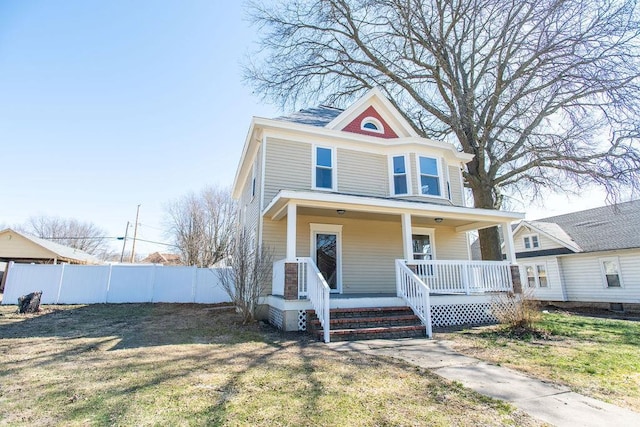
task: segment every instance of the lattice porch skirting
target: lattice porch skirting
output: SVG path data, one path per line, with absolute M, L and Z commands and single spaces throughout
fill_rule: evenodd
M 431 309 L 432 327 L 439 327 L 463 325 L 474 325 L 494 323 L 498 321 L 493 313 L 493 309 L 510 310 L 514 309 L 514 303 L 505 301 L 500 303 L 492 302 L 458 304 L 452 304 L 432 305 Z

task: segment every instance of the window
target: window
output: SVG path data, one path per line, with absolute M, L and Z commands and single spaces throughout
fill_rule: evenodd
M 393 194 L 395 195 L 408 194 L 408 186 L 406 164 L 405 160 L 405 156 L 401 155 L 402 156 L 394 156 L 392 159 L 393 181 Z
M 256 178 L 257 172 L 256 174 L 256 169 L 257 161 L 253 166 L 252 176 L 251 189 L 251 194 L 252 200 L 255 195 L 256 193 Z
M 619 263 L 617 258 L 606 258 L 600 260 L 601 264 L 601 270 L 603 275 L 604 283 L 605 287 L 610 288 L 617 288 L 622 287 L 622 281 Z
M 422 195 L 441 196 L 440 185 L 440 180 L 438 170 L 438 161 L 434 158 L 425 157 L 419 156 L 420 189 Z
M 324 189 L 334 189 L 334 179 L 333 175 L 334 167 L 333 150 L 330 148 L 316 147 L 315 152 L 315 163 L 314 186 L 315 188 Z
M 523 240 L 525 249 L 530 249 L 539 248 L 539 239 L 538 235 L 526 235 L 528 236 L 523 236 Z
M 384 128 L 381 122 L 378 120 L 372 117 L 367 117 L 361 121 L 361 130 L 372 131 L 370 132 L 380 133 L 384 133 Z
M 528 265 L 524 265 L 525 269 L 526 277 L 526 283 L 527 287 L 532 288 L 540 287 L 541 288 L 547 288 L 548 284 L 547 271 L 546 264 L 530 264 Z
M 426 234 L 413 234 L 412 236 L 413 260 L 433 260 L 433 254 L 430 235 Z

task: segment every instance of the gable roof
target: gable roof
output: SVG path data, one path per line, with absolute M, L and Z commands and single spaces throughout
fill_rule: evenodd
M 563 232 L 571 238 L 582 252 L 588 252 L 640 248 L 640 200 L 628 202 L 560 215 L 527 222 L 533 225 L 538 224 L 548 234 L 560 240 L 566 239 L 557 229 L 549 227 L 545 224 L 554 224 Z
M 92 255 L 83 251 L 56 243 L 24 233 L 19 232 L 8 227 L 7 229 L 0 231 L 0 235 L 7 233 L 13 233 L 39 246 L 52 253 L 56 257 L 66 261 L 74 261 L 85 264 L 99 264 L 103 263 L 99 259 Z
M 575 241 L 560 225 L 550 222 L 546 222 L 538 220 L 534 221 L 523 221 L 518 224 L 513 231 L 514 236 L 522 227 L 528 227 L 529 229 L 545 235 L 559 244 L 569 249 L 574 252 L 583 252 L 582 248 Z

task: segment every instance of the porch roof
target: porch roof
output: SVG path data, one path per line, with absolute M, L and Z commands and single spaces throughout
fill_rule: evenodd
M 337 193 L 285 190 L 281 190 L 263 211 L 263 216 L 276 220 L 285 218 L 288 204 L 294 204 L 299 207 L 333 210 L 339 209 L 352 212 L 398 215 L 405 213 L 420 217 L 442 218 L 448 220 L 448 225 L 454 226 L 457 232 L 461 232 L 485 228 L 510 222 L 524 218 L 524 213 L 501 211 L 486 209 L 461 207 L 420 201 L 415 201 L 392 198 L 385 198 Z

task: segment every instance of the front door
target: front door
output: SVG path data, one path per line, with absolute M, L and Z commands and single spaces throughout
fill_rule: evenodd
M 312 256 L 319 270 L 325 279 L 330 288 L 332 293 L 339 293 L 341 290 L 341 285 L 340 232 L 319 229 L 321 230 L 313 230 L 312 235 Z

